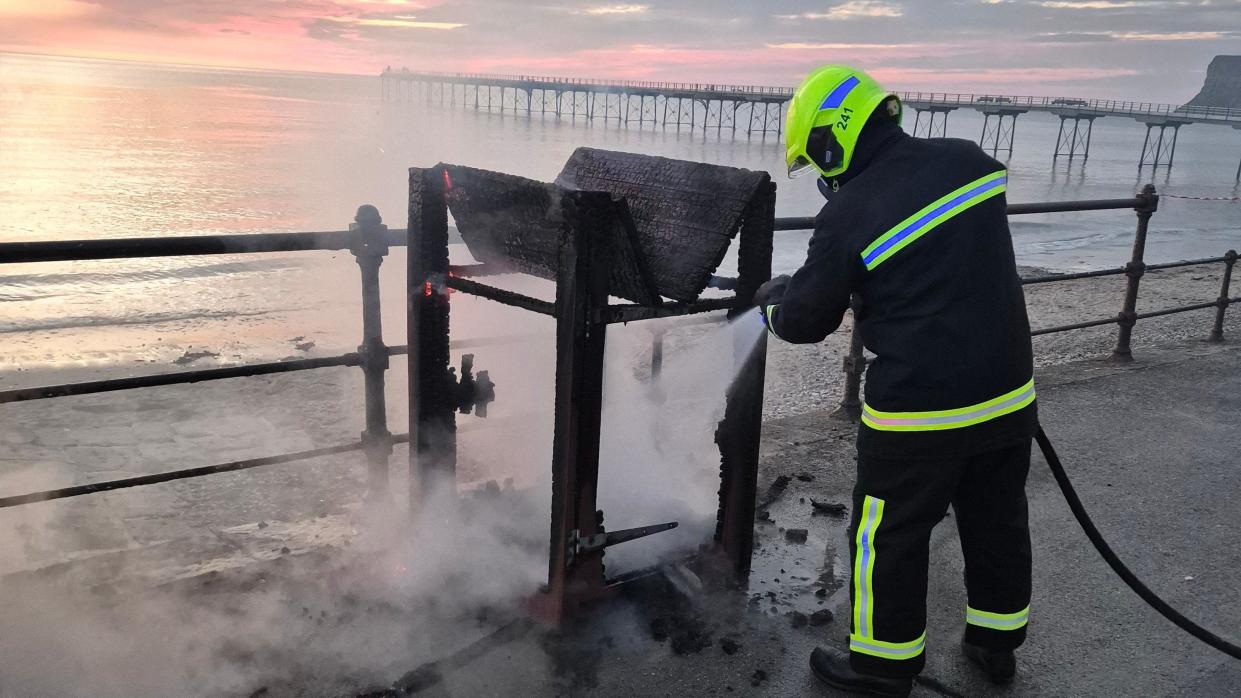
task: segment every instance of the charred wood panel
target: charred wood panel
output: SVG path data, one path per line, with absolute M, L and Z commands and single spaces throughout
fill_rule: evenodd
M 644 155 L 578 148 L 555 182 L 569 190 L 606 191 L 626 200 L 634 223 L 638 244 L 659 295 L 684 302 L 695 300 L 707 286 L 710 277 L 723 259 L 748 207 L 770 179 L 768 173 Z
M 474 258 L 488 265 L 495 265 L 550 280 L 557 280 L 560 234 L 565 225 L 564 191 L 556 186 L 512 175 L 466 167 L 446 165 L 447 201 L 462 237 Z M 651 276 L 637 247 L 637 234 L 624 202 L 606 196 L 597 207 L 599 219 L 581 233 L 602 236 L 614 252 L 614 262 L 609 273 L 612 294 L 643 304 L 659 303 Z

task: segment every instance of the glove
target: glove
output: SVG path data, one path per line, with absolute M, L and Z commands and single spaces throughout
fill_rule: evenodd
M 765 312 L 766 306 L 779 304 L 791 280 L 790 275 L 779 275 L 764 283 L 756 292 L 754 296 L 754 304 L 761 310 Z

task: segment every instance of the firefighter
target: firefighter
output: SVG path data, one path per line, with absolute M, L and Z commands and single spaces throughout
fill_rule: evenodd
M 816 343 L 838 328 L 853 296 L 856 330 L 875 359 L 869 364 L 857 443 L 858 463 L 849 536 L 852 564 L 849 652 L 819 647 L 809 659 L 817 678 L 838 689 L 884 696 L 906 696 L 925 662 L 928 549 L 932 528 L 953 508 L 966 566 L 963 653 L 995 683 L 1011 682 L 1015 671 L 1014 650 L 1025 640 L 1031 591 L 1031 555 L 1025 486 L 1037 418 L 1029 325 L 1006 217 L 1006 168 L 969 140 L 912 138 L 901 130 L 902 102 L 862 71 L 833 64 L 814 71 L 797 90 L 788 108 L 786 161 L 791 176 L 813 172 L 828 202 L 817 216 L 805 263 L 795 274 L 770 280 L 755 297 L 770 332 L 788 343 Z

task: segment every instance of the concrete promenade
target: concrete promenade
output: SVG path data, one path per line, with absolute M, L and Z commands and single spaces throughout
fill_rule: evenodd
M 1241 602 L 1237 581 L 1241 568 L 1241 523 L 1238 519 L 1238 431 L 1241 427 L 1241 354 L 1236 347 L 1190 343 L 1141 351 L 1139 363 L 1121 367 L 1093 360 L 1044 369 L 1038 377 L 1042 421 L 1090 513 L 1115 550 L 1149 586 L 1190 617 L 1236 641 L 1241 638 Z M 1035 456 L 1028 487 L 1035 560 L 1034 595 L 1029 640 L 1019 655 L 1019 680 L 1001 692 L 980 681 L 956 650 L 963 614 L 962 563 L 954 527 L 947 520 L 933 535 L 928 630 L 929 659 L 925 676 L 961 695 L 1057 696 L 1241 696 L 1241 664 L 1192 639 L 1151 610 L 1113 575 L 1077 526 L 1040 454 Z M 765 434 L 767 442 L 801 440 L 801 458 L 775 445 L 770 463 L 792 469 L 821 467 L 813 434 L 822 428 L 814 416 L 780 421 Z M 771 695 L 816 695 L 800 663 L 817 638 L 808 633 L 789 633 L 788 652 Z M 832 600 L 838 618 L 848 617 L 847 591 Z M 915 695 L 943 695 L 941 691 L 919 685 Z M 846 627 L 833 625 L 828 640 L 838 640 Z M 843 498 L 843 488 L 816 495 Z M 784 496 L 812 496 L 795 490 Z M 828 471 L 843 476 L 839 464 Z
M 9 623 L 23 631 L 0 641 L 0 657 L 9 665 L 29 651 L 41 670 L 0 676 L 0 695 L 75 695 L 87 685 L 95 695 L 353 696 L 802 696 L 835 695 L 812 680 L 804 662 L 815 643 L 843 645 L 848 619 L 846 518 L 813 514 L 811 502 L 848 503 L 854 465 L 853 427 L 821 411 L 766 423 L 760 493 L 785 476 L 788 484 L 763 496 L 770 520 L 759 521 L 755 567 L 748 592 L 701 594 L 690 602 L 653 595 L 623 597 L 561 635 L 533 627 L 463 654 L 459 651 L 504 623 L 493 614 L 443 610 L 442 599 L 404 605 L 389 595 L 366 597 L 384 571 L 339 560 L 367 555 L 350 545 L 357 517 L 321 499 L 348 498 L 362 478 L 316 470 L 333 494 L 317 493 L 318 507 L 289 505 L 286 522 L 254 523 L 250 503 L 313 486 L 312 480 L 218 480 L 145 501 L 146 508 L 122 518 L 149 520 L 150 540 L 99 546 L 121 550 L 0 578 Z M 1042 419 L 1094 520 L 1124 560 L 1157 592 L 1192 618 L 1235 640 L 1241 639 L 1241 528 L 1237 449 L 1241 409 L 1241 345 L 1194 341 L 1135 348 L 1138 362 L 1124 366 L 1093 359 L 1039 369 L 1038 382 Z M 1036 573 L 1030 639 L 1019 655 L 1019 677 L 1013 686 L 999 691 L 979 679 L 956 651 L 963 616 L 962 561 L 950 517 L 932 539 L 927 668 L 915 696 L 1241 696 L 1241 664 L 1193 640 L 1148 608 L 1112 574 L 1077 527 L 1044 462 L 1036 455 L 1029 484 Z M 177 659 L 203 668 L 182 674 L 151 660 L 179 636 L 176 623 L 150 636 L 128 630 L 105 647 L 84 649 L 39 629 L 45 621 L 82 636 L 116 622 L 89 620 L 59 602 L 50 609 L 17 602 L 27 585 L 44 591 L 69 585 L 111 589 L 102 602 L 120 618 L 166 618 L 150 605 L 163 593 L 178 603 L 175 618 L 199 618 L 183 629 L 200 642 Z M 413 694 L 379 690 L 411 670 L 452 655 Z M 229 527 L 195 523 L 230 497 Z M 798 615 L 830 609 L 837 619 L 815 626 Z M 147 591 L 142 604 L 126 597 L 127 579 Z M 806 543 L 789 542 L 788 528 L 807 528 Z M 105 662 L 129 668 L 99 682 Z M 108 534 L 88 510 L 83 518 L 100 537 Z M 66 666 L 42 643 L 63 648 Z

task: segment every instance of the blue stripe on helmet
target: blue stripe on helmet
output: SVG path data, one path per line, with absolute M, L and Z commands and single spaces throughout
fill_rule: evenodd
M 848 94 L 861 82 L 856 76 L 848 78 L 834 89 L 824 100 L 819 109 L 821 110 L 839 108 Z

